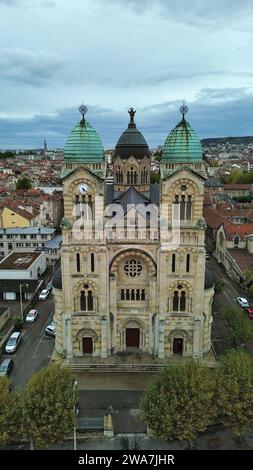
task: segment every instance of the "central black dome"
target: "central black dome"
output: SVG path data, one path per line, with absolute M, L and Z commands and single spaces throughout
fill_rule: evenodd
M 133 155 L 136 158 L 143 158 L 145 155 L 150 156 L 149 148 L 147 143 L 141 132 L 137 129 L 134 120 L 134 116 L 135 112 L 132 107 L 129 111 L 130 117 L 130 121 L 127 129 L 123 133 L 120 137 L 116 145 L 114 155 L 116 157 L 118 156 L 122 158 L 128 158 Z

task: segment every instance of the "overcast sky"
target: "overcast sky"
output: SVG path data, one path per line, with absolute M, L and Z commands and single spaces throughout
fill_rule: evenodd
M 184 99 L 189 107 L 187 119 L 201 137 L 253 135 L 253 62 L 252 57 L 253 35 L 253 0 L 122 0 L 0 0 L 0 148 L 16 148 L 41 147 L 45 137 L 49 147 L 62 147 L 70 131 L 80 118 L 77 108 L 82 101 L 89 107 L 87 118 L 100 134 L 105 148 L 114 146 L 128 122 L 127 110 L 131 106 L 135 107 L 137 125 L 151 147 L 164 143 L 166 136 L 179 120 L 179 107 Z

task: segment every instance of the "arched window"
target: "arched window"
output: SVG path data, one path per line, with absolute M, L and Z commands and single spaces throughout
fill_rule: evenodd
M 78 252 L 76 255 L 76 266 L 77 272 L 80 272 L 80 255 Z
M 176 269 L 176 254 L 172 254 L 172 272 L 174 273 Z
M 93 311 L 94 309 L 94 299 L 92 291 L 92 290 L 88 288 L 90 287 L 85 285 L 84 288 L 85 289 L 81 291 L 80 296 L 80 310 L 83 311 Z
M 81 311 L 85 311 L 87 310 L 86 303 L 86 299 L 85 292 L 83 291 L 81 291 L 80 298 L 80 309 Z
M 174 220 L 178 220 L 180 216 L 180 220 L 191 220 L 192 216 L 192 197 L 191 195 L 185 196 L 183 193 L 181 196 L 177 195 L 175 195 L 173 203 L 173 208 Z M 185 190 L 186 189 L 186 185 L 181 187 Z
M 190 272 L 190 254 L 187 254 L 186 259 L 186 272 Z
M 192 214 L 192 204 L 191 195 L 188 195 L 187 201 L 186 212 L 186 220 L 191 220 Z
M 179 304 L 178 299 L 178 291 L 174 291 L 173 302 L 173 311 L 178 311 Z
M 238 235 L 234 236 L 234 246 L 238 246 L 239 244 L 239 240 L 240 240 Z
M 93 297 L 92 292 L 90 289 L 88 292 L 87 304 L 88 306 L 88 311 L 92 311 L 93 309 Z
M 94 272 L 95 270 L 95 262 L 94 253 L 91 253 L 91 272 Z
M 179 285 L 177 289 L 177 290 L 174 291 L 173 296 L 173 305 L 172 307 L 174 312 L 185 312 L 186 310 L 186 293 L 183 289 L 182 291 L 182 285 Z

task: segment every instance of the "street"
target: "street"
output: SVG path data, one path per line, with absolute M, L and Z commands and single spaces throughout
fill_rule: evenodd
M 212 342 L 215 352 L 218 358 L 223 353 L 229 345 L 226 338 L 226 332 L 223 320 L 215 315 L 219 310 L 226 309 L 230 307 L 236 308 L 240 311 L 242 315 L 247 315 L 244 311 L 238 304 L 236 300 L 237 297 L 246 297 L 251 305 L 253 303 L 245 290 L 237 283 L 228 276 L 223 266 L 219 264 L 214 256 L 211 256 L 210 260 L 207 260 L 207 267 L 214 276 L 215 277 L 220 279 L 224 282 L 224 286 L 221 291 L 215 295 L 213 306 L 213 314 L 212 337 Z M 247 349 L 253 356 L 253 339 L 245 344 Z
M 30 324 L 26 324 L 22 330 L 22 340 L 17 350 L 14 354 L 6 355 L 1 355 L 1 363 L 5 357 L 10 357 L 14 360 L 15 366 L 10 377 L 14 386 L 23 386 L 29 379 L 33 373 L 48 365 L 54 346 L 54 339 L 51 338 L 44 335 L 44 329 L 47 324 L 51 322 L 53 318 L 54 308 L 52 293 L 46 301 L 38 301 L 32 306 L 39 310 L 39 316 L 35 322 Z

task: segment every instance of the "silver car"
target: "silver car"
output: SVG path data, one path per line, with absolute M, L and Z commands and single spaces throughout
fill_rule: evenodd
M 18 346 L 21 341 L 21 332 L 13 332 L 9 338 L 5 347 L 5 352 L 7 353 L 11 353 L 15 352 Z

